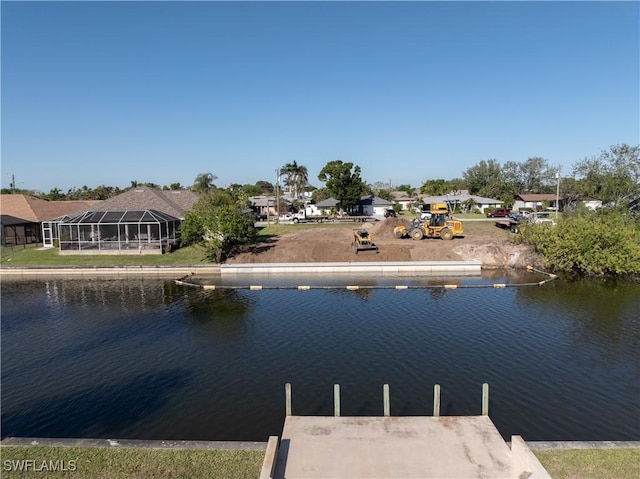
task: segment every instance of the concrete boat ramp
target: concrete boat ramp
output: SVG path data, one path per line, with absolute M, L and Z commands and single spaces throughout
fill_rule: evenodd
M 270 437 L 260 478 L 335 479 L 417 478 L 466 479 L 486 478 L 497 479 L 530 479 L 551 478 L 520 436 L 512 436 L 511 447 L 504 441 L 489 417 L 482 416 L 407 417 L 343 417 L 287 416 L 281 438 Z

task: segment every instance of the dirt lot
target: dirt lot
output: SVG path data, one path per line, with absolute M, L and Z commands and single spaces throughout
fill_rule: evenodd
M 510 233 L 496 228 L 493 222 L 463 222 L 465 236 L 448 241 L 437 239 L 425 239 L 418 241 L 410 239 L 396 239 L 393 233 L 394 227 L 401 224 L 408 225 L 410 221 L 400 218 L 390 218 L 380 222 L 359 224 L 360 223 L 321 226 L 295 225 L 291 226 L 291 231 L 248 248 L 228 259 L 226 263 L 276 263 L 321 262 L 414 261 L 448 261 L 478 259 L 483 262 L 483 267 L 524 267 L 529 264 L 539 266 L 539 259 L 528 247 L 512 244 Z M 374 242 L 379 248 L 379 252 L 360 252 L 356 254 L 352 251 L 353 229 L 366 228 L 372 236 Z

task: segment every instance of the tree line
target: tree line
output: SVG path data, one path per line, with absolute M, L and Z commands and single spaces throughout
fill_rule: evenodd
M 461 177 L 448 180 L 437 178 L 429 179 L 417 187 L 407 184 L 395 186 L 379 182 L 368 184 L 363 180 L 360 166 L 338 160 L 329 161 L 320 171 L 316 178 L 325 185 L 319 188 L 310 185 L 308 168 L 294 161 L 283 165 L 278 171 L 278 184 L 281 178 L 294 199 L 301 198 L 303 192 L 311 192 L 313 201 L 318 202 L 333 196 L 345 206 L 354 206 L 362 195 L 375 194 L 387 200 L 393 200 L 391 189 L 403 191 L 410 197 L 444 195 L 463 190 L 471 194 L 500 200 L 507 206 L 512 205 L 517 194 L 528 193 L 554 193 L 559 179 L 561 186 L 562 197 L 570 201 L 582 198 L 599 199 L 604 203 L 621 207 L 640 197 L 640 170 L 639 147 L 621 144 L 602 151 L 597 155 L 585 158 L 575 163 L 570 172 L 565 173 L 542 157 L 531 157 L 522 162 L 508 161 L 502 164 L 494 159 L 482 160 L 463 171 Z M 104 200 L 136 187 L 145 186 L 166 190 L 190 189 L 199 193 L 218 188 L 215 184 L 216 176 L 211 173 L 200 173 L 191 185 L 185 186 L 177 182 L 166 185 L 134 181 L 126 188 L 102 185 L 95 188 L 84 186 L 64 192 L 55 187 L 47 193 L 21 189 L 2 189 L 2 194 L 23 193 L 47 200 Z M 247 196 L 274 195 L 278 186 L 266 180 L 260 180 L 253 184 L 230 184 L 227 189 Z

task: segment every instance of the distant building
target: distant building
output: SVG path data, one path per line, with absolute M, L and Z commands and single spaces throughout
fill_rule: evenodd
M 474 207 L 484 214 L 486 208 L 498 208 L 502 207 L 503 203 L 501 200 L 466 194 L 452 194 L 450 195 L 426 196 L 421 198 L 423 203 L 427 205 L 433 203 L 445 203 L 449 205 L 452 210 L 457 208 L 469 203 L 469 200 L 473 200 Z
M 567 199 L 559 198 L 559 205 L 556 204 L 558 199 L 555 194 L 517 194 L 515 200 L 513 210 L 518 211 L 524 208 L 531 209 L 535 211 L 540 211 L 545 209 L 545 203 L 547 203 L 551 209 L 555 209 L 558 205 L 561 211 Z
M 328 211 L 333 208 L 346 214 L 361 216 L 372 216 L 378 218 L 384 218 L 384 214 L 386 210 L 393 207 L 393 202 L 386 200 L 375 195 L 363 195 L 355 206 L 345 209 L 342 208 L 339 201 L 335 198 L 331 197 L 315 204 L 316 208 L 321 211 Z

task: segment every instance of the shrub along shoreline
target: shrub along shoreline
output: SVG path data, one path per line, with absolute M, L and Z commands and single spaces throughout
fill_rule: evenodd
M 522 238 L 544 256 L 545 266 L 553 271 L 589 276 L 614 276 L 632 279 L 640 279 L 640 222 L 637 218 L 614 211 L 603 210 L 595 212 L 583 212 L 562 217 L 556 226 L 547 223 L 528 225 L 521 229 Z

